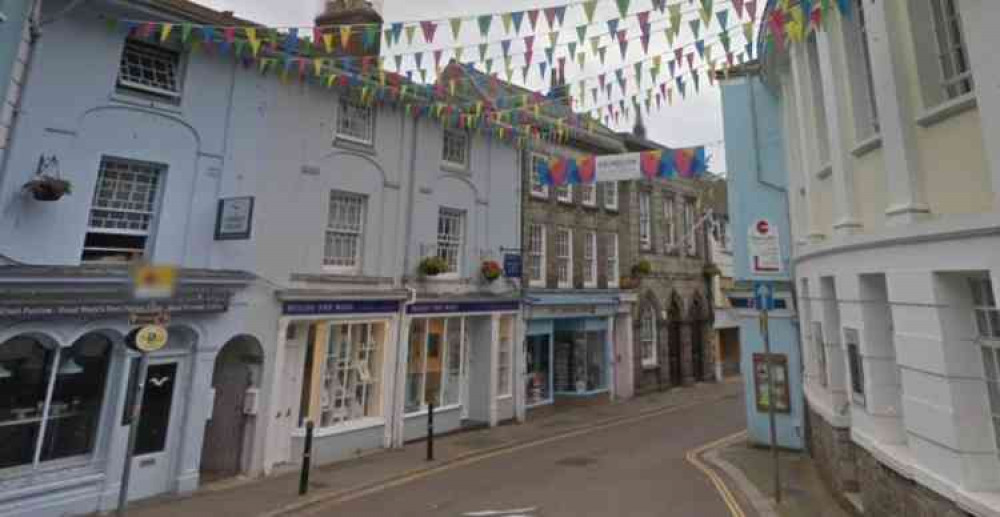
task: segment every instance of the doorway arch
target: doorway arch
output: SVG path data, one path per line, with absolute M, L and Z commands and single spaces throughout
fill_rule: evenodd
M 682 339 L 681 324 L 682 316 L 681 303 L 679 298 L 675 293 L 671 297 L 668 313 L 668 344 L 669 378 L 671 386 L 679 386 L 683 385 L 682 355 Z
M 692 369 L 695 382 L 701 382 L 705 380 L 705 345 L 704 341 L 706 320 L 704 309 L 705 305 L 700 295 L 696 295 L 692 302 L 690 313 L 692 357 Z
M 248 393 L 260 385 L 261 367 L 263 360 L 263 350 L 257 338 L 241 334 L 229 340 L 220 351 L 215 362 L 212 379 L 212 386 L 215 394 L 211 417 L 206 426 L 200 465 L 202 479 L 209 482 L 213 480 L 236 476 L 249 470 L 249 453 L 252 449 L 255 416 L 248 413 L 245 409 Z

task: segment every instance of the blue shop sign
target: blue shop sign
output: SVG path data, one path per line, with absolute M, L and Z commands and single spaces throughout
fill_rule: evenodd
M 522 256 L 519 254 L 504 254 L 504 276 L 508 278 L 520 278 L 522 275 Z
M 504 301 L 500 302 L 433 302 L 417 303 L 409 306 L 408 313 L 414 314 L 468 313 L 479 312 L 492 312 L 515 311 L 519 309 L 519 301 Z
M 398 312 L 401 303 L 396 300 L 375 300 L 373 301 L 304 301 L 284 302 L 283 307 L 283 315 L 316 315 L 339 314 L 360 314 L 391 313 Z

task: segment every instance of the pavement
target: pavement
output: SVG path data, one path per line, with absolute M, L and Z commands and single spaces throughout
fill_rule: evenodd
M 426 462 L 424 442 L 415 442 L 402 449 L 375 453 L 360 458 L 312 469 L 310 494 L 297 496 L 298 471 L 255 480 L 229 480 L 210 485 L 187 497 L 163 497 L 131 505 L 127 513 L 131 517 L 264 515 L 433 516 L 515 516 L 546 517 L 602 515 L 661 515 L 720 517 L 735 516 L 710 480 L 685 461 L 685 452 L 744 429 L 742 383 L 706 384 L 638 397 L 627 402 L 598 406 L 558 408 L 535 417 L 529 413 L 528 422 L 454 434 L 435 440 L 435 462 Z
M 725 482 L 738 496 L 739 501 L 746 514 L 761 517 L 853 517 L 853 515 L 840 506 L 821 479 L 811 458 L 803 452 L 780 451 L 779 459 L 782 493 L 782 501 L 779 505 L 774 500 L 773 460 L 770 449 L 753 446 L 748 443 L 745 432 L 734 436 L 701 455 L 702 459 L 725 478 Z

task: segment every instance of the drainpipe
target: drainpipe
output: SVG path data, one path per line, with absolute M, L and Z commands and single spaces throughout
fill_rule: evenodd
M 42 35 L 41 27 L 46 24 L 51 23 L 77 6 L 82 0 L 77 0 L 49 19 L 40 21 L 41 16 L 42 0 L 35 0 L 30 9 L 27 20 L 29 27 L 29 33 L 28 52 L 26 57 L 21 89 L 13 107 L 13 112 L 6 144 L 0 164 L 0 181 L 5 177 L 14 143 L 18 135 L 18 128 L 23 106 L 23 100 L 25 96 L 28 84 L 33 68 L 34 58 L 37 45 Z
M 407 314 L 408 308 L 416 302 L 417 296 L 417 289 L 407 286 L 408 298 L 401 306 L 397 328 L 396 337 L 397 348 L 396 353 L 396 363 L 393 386 L 391 392 L 391 402 L 389 406 L 391 418 L 388 419 L 390 431 L 390 448 L 401 447 L 404 441 L 405 421 L 405 412 L 400 409 L 405 397 L 405 385 L 406 367 L 408 359 L 408 348 L 404 338 L 408 335 Z

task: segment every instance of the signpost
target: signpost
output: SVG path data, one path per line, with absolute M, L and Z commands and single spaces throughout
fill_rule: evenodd
M 769 335 L 769 311 L 774 309 L 774 293 L 773 284 L 766 282 L 756 282 L 753 287 L 755 306 L 759 312 L 760 324 L 760 331 L 763 338 L 764 348 L 766 354 L 768 415 L 770 438 L 770 446 L 772 454 L 773 466 L 775 501 L 780 504 L 782 499 L 781 492 L 779 454 L 777 443 L 776 422 L 776 407 L 774 369 L 774 357 L 771 351 Z
M 142 326 L 132 331 L 126 339 L 126 346 L 140 353 L 138 366 L 133 370 L 127 390 L 128 395 L 125 399 L 130 402 L 126 410 L 129 433 L 116 515 L 124 516 L 127 503 L 135 445 L 137 438 L 149 358 L 149 354 L 163 349 L 167 344 L 169 335 L 165 326 L 169 321 L 170 317 L 168 309 L 156 307 L 155 300 L 169 299 L 174 296 L 177 278 L 176 268 L 169 266 L 138 265 L 132 272 L 133 299 L 150 301 L 150 306 L 142 311 L 130 311 L 129 316 L 130 324 Z

